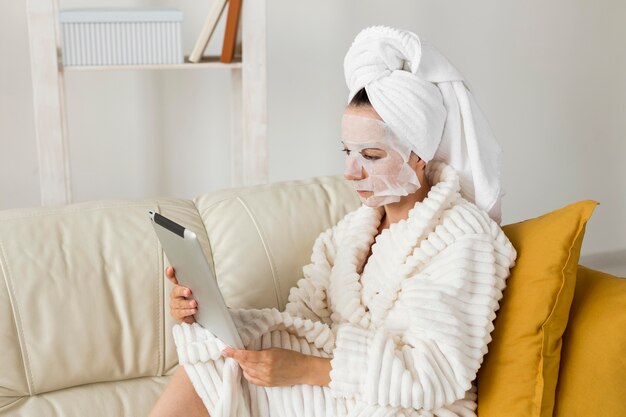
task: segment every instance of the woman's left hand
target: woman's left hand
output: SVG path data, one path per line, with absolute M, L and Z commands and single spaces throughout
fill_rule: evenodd
M 280 348 L 271 348 L 258 351 L 242 349 L 236 349 L 228 347 L 222 351 L 222 356 L 234 358 L 239 364 L 243 371 L 244 377 L 251 383 L 260 386 L 287 386 L 297 384 L 304 384 L 309 383 L 309 376 L 311 375 L 313 362 L 308 359 L 312 356 L 286 349 Z

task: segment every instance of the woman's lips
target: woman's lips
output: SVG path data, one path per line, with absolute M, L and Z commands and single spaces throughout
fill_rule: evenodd
M 366 190 L 358 190 L 356 191 L 360 194 L 364 194 L 369 193 L 372 191 Z

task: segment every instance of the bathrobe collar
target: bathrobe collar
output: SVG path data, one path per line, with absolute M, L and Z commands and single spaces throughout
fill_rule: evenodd
M 374 328 L 380 324 L 397 298 L 402 280 L 422 266 L 422 260 L 427 259 L 422 250 L 423 242 L 439 223 L 442 213 L 451 206 L 456 199 L 461 197 L 458 173 L 449 165 L 443 162 L 433 160 L 426 164 L 426 174 L 432 187 L 423 201 L 417 203 L 409 212 L 407 218 L 392 224 L 377 236 L 378 230 L 385 207 L 373 208 L 363 205 L 343 218 L 337 225 L 335 234 L 338 238 L 335 261 L 330 273 L 329 296 L 332 312 L 331 319 L 337 324 L 347 321 L 365 328 Z M 359 281 L 361 276 L 359 272 L 369 253 L 371 247 L 372 253 L 365 268 L 370 267 L 370 263 L 377 262 L 381 274 L 376 276 L 378 292 L 370 296 L 371 311 L 366 311 L 366 307 L 361 300 L 362 285 Z

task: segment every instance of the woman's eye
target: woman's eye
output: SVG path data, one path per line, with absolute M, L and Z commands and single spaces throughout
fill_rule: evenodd
M 363 155 L 364 158 L 368 160 L 377 160 L 381 158 L 377 156 L 367 155 Z

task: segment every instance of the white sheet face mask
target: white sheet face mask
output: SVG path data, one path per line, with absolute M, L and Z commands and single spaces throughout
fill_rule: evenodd
M 377 207 L 399 201 L 401 197 L 417 191 L 421 185 L 414 170 L 407 164 L 412 150 L 398 138 L 387 124 L 382 121 L 368 117 L 344 114 L 342 120 L 342 140 L 346 151 L 346 169 L 345 174 L 357 178 L 363 177 L 363 167 L 367 173 L 367 178 L 352 180 L 355 190 L 370 191 L 374 194 L 366 198 L 360 196 L 364 204 L 370 207 Z M 380 149 L 387 154 L 383 157 L 376 159 L 381 152 L 363 152 L 367 149 Z

